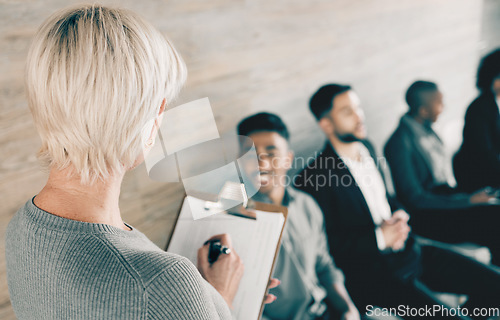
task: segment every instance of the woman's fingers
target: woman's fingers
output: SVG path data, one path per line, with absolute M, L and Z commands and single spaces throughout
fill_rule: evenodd
M 275 295 L 271 294 L 267 294 L 264 301 L 265 304 L 269 304 L 275 301 L 278 298 Z
M 271 278 L 269 281 L 268 285 L 268 289 L 271 289 L 277 287 L 281 282 L 281 281 L 275 278 Z M 264 303 L 267 304 L 274 302 L 277 298 L 275 295 L 271 294 L 267 294 L 264 300 Z
M 207 245 L 205 245 L 198 249 L 197 258 L 198 269 L 203 276 L 204 274 L 203 270 L 207 270 L 205 269 L 209 267 L 208 257 L 209 251 L 209 246 Z
M 268 289 L 271 289 L 277 287 L 281 282 L 281 281 L 275 278 L 271 278 L 268 284 Z
M 232 248 L 232 243 L 231 238 L 229 234 L 225 233 L 226 234 L 218 234 L 211 237 L 205 243 L 212 240 L 218 240 L 222 243 L 220 244 L 228 247 L 231 248 Z

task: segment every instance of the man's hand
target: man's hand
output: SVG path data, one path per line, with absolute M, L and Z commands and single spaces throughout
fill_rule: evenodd
M 221 254 L 215 262 L 210 265 L 208 258 L 210 244 L 203 245 L 198 251 L 198 255 L 197 260 L 198 264 L 198 268 L 201 274 L 221 295 L 225 300 L 229 307 L 232 309 L 232 303 L 238 289 L 239 284 L 244 272 L 244 266 L 240 258 L 234 250 L 231 241 L 229 234 L 220 234 L 212 237 L 208 240 L 220 239 L 221 244 L 230 248 L 232 253 L 226 254 Z
M 381 228 L 384 238 L 387 247 L 391 248 L 395 251 L 401 250 L 404 246 L 409 234 L 411 230 L 408 224 L 409 216 L 404 210 L 399 210 L 394 213 L 390 219 L 383 222 L 380 228 Z
M 338 282 L 327 288 L 328 293 L 327 297 L 335 310 L 342 314 L 341 319 L 344 320 L 359 320 L 360 316 L 358 311 L 356 307 L 352 301 L 345 287 L 343 282 Z
M 489 204 L 496 199 L 497 195 L 496 194 L 492 188 L 486 187 L 488 188 L 481 189 L 472 194 L 469 199 L 470 203 L 476 205 Z
M 341 320 L 360 320 L 360 315 L 357 309 L 354 307 L 355 308 L 351 308 L 346 312 L 342 315 Z

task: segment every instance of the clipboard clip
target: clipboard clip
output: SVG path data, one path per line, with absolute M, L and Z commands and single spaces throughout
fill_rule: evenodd
M 231 181 L 227 181 L 222 188 L 217 198 L 217 202 L 211 201 L 205 201 L 205 210 L 217 210 L 222 211 L 226 208 L 230 208 L 225 211 L 229 214 L 242 217 L 251 219 L 256 220 L 256 214 L 245 209 L 251 209 L 255 208 L 255 203 L 253 200 L 249 199 L 244 184 Z

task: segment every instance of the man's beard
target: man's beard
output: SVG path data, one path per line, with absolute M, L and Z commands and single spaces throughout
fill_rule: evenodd
M 357 137 L 352 133 L 345 133 L 343 134 L 338 132 L 334 132 L 335 136 L 341 141 L 345 143 L 350 143 L 354 142 L 361 141 L 361 139 Z

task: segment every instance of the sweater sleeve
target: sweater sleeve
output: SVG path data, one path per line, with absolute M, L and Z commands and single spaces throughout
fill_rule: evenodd
M 184 319 L 189 320 L 222 319 L 231 319 L 231 315 L 230 310 L 222 297 L 201 275 L 196 268 L 189 260 L 182 258 L 176 264 L 159 274 L 146 285 L 147 309 L 147 319 Z

